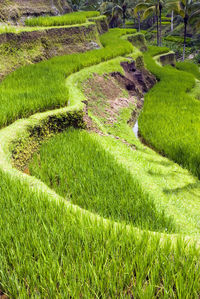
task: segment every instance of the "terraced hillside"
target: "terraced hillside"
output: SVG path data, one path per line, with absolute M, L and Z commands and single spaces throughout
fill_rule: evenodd
M 172 108 L 172 99 L 177 98 L 179 111 L 186 111 L 189 119 L 189 104 L 198 106 L 198 81 L 194 79 L 198 71 L 187 65 L 177 65 L 177 69 L 167 66 L 163 67 L 154 61 L 153 57 L 169 51 L 165 48 L 149 48 L 145 55 L 125 38 L 135 34 L 135 30 L 121 29 L 113 29 L 99 36 L 101 48 L 85 52 L 55 57 L 43 62 L 22 67 L 8 75 L 0 84 L 0 205 L 1 212 L 0 225 L 0 296 L 16 298 L 198 298 L 200 294 L 200 265 L 199 238 L 200 224 L 199 217 L 200 183 L 188 161 L 193 153 L 193 146 L 185 154 L 184 159 L 177 160 L 170 154 L 176 147 L 168 135 L 164 117 L 170 117 L 173 126 L 173 121 L 177 121 L 177 113 Z M 175 133 L 182 135 L 182 126 L 190 133 L 184 118 L 179 118 Z M 195 144 L 198 137 L 199 122 L 193 123 L 196 134 L 185 145 Z M 164 140 L 162 152 L 156 142 L 160 134 Z M 135 126 L 139 114 L 139 132 L 135 135 Z M 160 105 L 159 111 L 154 115 L 151 105 L 156 109 Z M 185 84 L 178 85 L 177 79 L 185 80 Z M 179 147 L 183 145 L 181 138 L 177 142 Z M 160 91 L 163 83 L 167 88 Z M 173 77 L 173 83 L 169 80 L 169 76 Z M 177 84 L 175 93 L 173 84 Z
M 4 21 L 7 20 L 13 21 L 17 21 L 23 17 L 32 16 L 36 16 L 44 14 L 47 14 L 56 15 L 60 13 L 67 13 L 71 11 L 71 7 L 69 5 L 66 0 L 8 0 L 1 0 L 0 3 L 0 19 Z

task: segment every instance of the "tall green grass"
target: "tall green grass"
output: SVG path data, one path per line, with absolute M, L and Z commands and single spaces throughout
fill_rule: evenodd
M 121 36 L 136 31 L 134 30 L 113 29 L 101 36 L 102 49 L 89 51 L 85 53 L 68 55 L 60 57 L 56 57 L 44 62 L 33 65 L 26 66 L 17 70 L 6 77 L 0 84 L 0 127 L 5 126 L 20 118 L 26 117 L 36 112 L 61 107 L 67 105 L 68 101 L 68 93 L 65 81 L 67 76 L 84 68 L 118 56 L 127 54 L 132 52 L 134 48 L 128 41 L 120 39 Z
M 41 147 L 39 155 L 36 155 L 34 160 L 30 166 L 31 174 L 37 177 L 62 196 L 68 198 L 74 203 L 86 209 L 117 221 L 122 221 L 136 225 L 142 228 L 149 229 L 156 231 L 175 231 L 172 219 L 166 217 L 163 211 L 157 211 L 152 199 L 142 191 L 138 181 L 135 181 L 127 170 L 116 163 L 113 157 L 101 147 L 98 141 L 94 141 L 86 131 L 81 131 L 73 129 L 55 137 Z
M 44 27 L 56 26 L 71 25 L 78 24 L 82 24 L 87 22 L 87 18 L 96 17 L 100 15 L 100 13 L 96 11 L 85 11 L 81 12 L 76 12 L 70 13 L 60 16 L 51 16 L 39 17 L 29 18 L 25 20 L 25 25 L 28 26 L 32 27 L 39 26 L 46 26 Z
M 165 40 L 176 43 L 181 44 L 183 44 L 184 40 L 184 38 L 180 36 L 168 36 L 163 38 L 165 39 Z M 190 43 L 191 42 L 191 38 L 186 38 L 186 43 Z
M 194 246 L 188 246 L 181 240 L 174 244 L 168 239 L 160 241 L 159 236 L 139 232 L 131 229 L 127 230 L 122 226 L 115 227 L 112 223 L 106 225 L 103 221 L 91 220 L 87 214 L 82 214 L 67 207 L 63 204 L 58 204 L 49 200 L 48 196 L 39 192 L 34 192 L 24 181 L 23 185 L 18 179 L 13 180 L 0 170 L 0 207 L 1 211 L 0 224 L 1 231 L 0 236 L 0 288 L 12 298 L 131 298 L 156 298 L 160 297 L 173 298 L 197 298 L 200 294 L 200 261 L 199 249 Z
M 140 132 L 146 141 L 155 147 L 159 151 L 184 167 L 188 168 L 194 175 L 200 177 L 200 149 L 198 145 L 200 142 L 200 129 L 199 125 L 200 121 L 200 102 L 194 98 L 190 96 L 187 92 L 193 88 L 195 84 L 195 79 L 192 74 L 178 70 L 170 66 L 161 67 L 156 64 L 152 57 L 145 53 L 145 61 L 148 68 L 158 79 L 159 81 L 148 93 L 145 97 L 145 101 L 144 108 L 140 116 L 139 121 Z
M 200 71 L 198 65 L 195 64 L 191 62 L 186 61 L 184 62 L 177 62 L 176 64 L 176 68 L 180 70 L 188 72 L 192 74 L 193 74 L 196 79 L 200 80 Z
M 154 56 L 162 54 L 167 53 L 169 52 L 169 48 L 165 47 L 150 46 L 149 48 L 148 46 L 148 54 L 153 57 Z

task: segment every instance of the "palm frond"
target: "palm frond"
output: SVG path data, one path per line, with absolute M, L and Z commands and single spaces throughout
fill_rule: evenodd
M 152 6 L 148 8 L 144 11 L 142 18 L 145 19 L 149 16 L 153 14 L 154 13 L 156 8 L 154 7 L 156 6 Z
M 136 6 L 134 9 L 134 13 L 136 16 L 138 12 L 146 10 L 149 6 L 147 3 L 140 3 L 137 5 Z

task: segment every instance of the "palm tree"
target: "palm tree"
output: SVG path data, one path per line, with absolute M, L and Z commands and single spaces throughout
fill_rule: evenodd
M 174 12 L 172 9 L 171 16 L 171 32 L 173 32 L 174 24 Z
M 187 33 L 187 28 L 189 23 L 194 24 L 192 25 L 196 24 L 196 25 L 200 23 L 200 2 L 195 0 L 182 0 L 174 1 L 172 0 L 168 2 L 168 7 L 172 8 L 176 14 L 180 15 L 182 17 L 184 24 L 184 38 L 183 51 L 183 55 L 182 59 L 184 62 L 185 56 L 186 41 Z
M 115 4 L 117 3 L 111 2 L 105 1 L 107 2 L 102 2 L 101 7 L 100 5 L 100 10 L 101 14 L 102 14 L 106 15 L 108 19 L 109 25 L 111 28 L 116 27 L 119 25 L 120 21 L 121 18 L 122 20 L 122 8 L 118 5 Z
M 110 27 L 117 26 L 118 21 L 120 18 L 122 19 L 123 27 L 125 27 L 125 23 L 127 15 L 132 7 L 134 7 L 134 3 L 133 0 L 114 0 L 110 1 L 106 1 L 101 3 L 100 9 L 101 13 L 107 15 L 107 16 L 110 21 Z
M 143 11 L 143 19 L 147 18 L 150 15 L 155 14 L 156 19 L 157 35 L 157 46 L 161 45 L 161 25 L 162 27 L 161 21 L 161 17 L 163 5 L 163 0 L 144 0 L 144 1 L 137 4 L 134 10 L 135 15 L 137 15 L 138 12 Z

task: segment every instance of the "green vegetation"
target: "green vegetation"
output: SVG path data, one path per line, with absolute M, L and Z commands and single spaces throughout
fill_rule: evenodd
M 162 23 L 161 24 L 165 26 L 166 25 L 170 25 L 172 23 L 168 21 L 162 21 Z
M 200 294 L 200 264 L 199 243 L 195 244 L 195 238 L 199 238 L 199 203 L 200 185 L 198 179 L 179 166 L 149 149 L 138 141 L 126 121 L 131 117 L 133 104 L 120 111 L 117 123 L 107 124 L 95 114 L 95 107 L 88 105 L 89 115 L 103 131 L 106 136 L 71 128 L 44 143 L 30 165 L 30 171 L 36 178 L 21 173 L 12 167 L 11 162 L 14 154 L 18 159 L 18 150 L 23 149 L 25 155 L 38 148 L 42 139 L 62 130 L 68 125 L 79 126 L 78 121 L 82 122 L 83 101 L 87 99 L 81 91 L 82 82 L 96 74 L 102 74 L 117 71 L 123 73 L 120 63 L 142 54 L 125 39 L 137 30 L 114 29 L 101 36 L 102 49 L 80 54 L 68 55 L 19 69 L 3 80 L 0 85 L 0 127 L 5 126 L 20 118 L 24 118 L 37 112 L 68 106 L 62 109 L 34 115 L 28 119 L 20 120 L 0 132 L 0 208 L 1 212 L 0 225 L 0 289 L 12 298 L 187 298 L 198 298 Z M 197 66 L 189 63 L 177 63 L 176 69 L 169 66 L 161 67 L 151 58 L 170 51 L 165 47 L 150 47 L 148 53 L 144 54 L 146 65 L 159 81 L 145 97 L 144 109 L 139 119 L 140 132 L 146 141 L 152 145 L 160 152 L 187 168 L 200 178 L 200 150 L 197 146 L 199 141 L 200 102 L 196 100 L 193 92 L 199 82 L 200 74 Z M 52 26 L 63 26 L 81 24 L 88 27 L 88 18 L 102 19 L 98 12 L 78 12 L 59 17 L 42 17 L 25 20 L 30 28 L 4 27 L 0 32 L 18 32 L 25 30 L 43 30 Z M 158 7 L 162 2 L 149 0 L 147 8 L 156 14 L 157 22 L 162 19 L 162 24 L 169 23 L 167 19 L 162 17 L 162 7 Z M 111 8 L 112 19 L 120 9 L 124 25 L 128 7 Z M 172 232 L 191 235 L 194 237 L 183 239 Z M 161 27 L 157 41 L 161 44 Z M 30 150 L 26 141 L 32 142 Z M 128 58 L 119 57 L 127 54 Z M 118 139 L 112 138 L 113 133 Z
M 127 26 L 133 26 L 134 25 L 134 21 L 132 20 L 133 21 L 130 20 L 128 21 L 126 21 L 125 24 Z
M 155 87 L 145 96 L 145 105 L 139 119 L 140 131 L 145 140 L 152 145 L 158 150 L 184 167 L 188 168 L 196 176 L 200 177 L 200 151 L 196 145 L 200 142 L 199 129 L 200 102 L 186 93 L 193 88 L 195 84 L 195 80 L 193 75 L 188 73 L 177 70 L 169 66 L 163 68 L 157 65 L 153 59 L 147 54 L 145 54 L 145 61 L 148 68 L 159 80 Z
M 166 21 L 171 23 L 171 17 L 161 17 L 162 22 L 163 21 Z
M 55 17 L 50 16 L 42 17 L 37 17 L 28 19 L 27 18 L 25 22 L 26 26 L 31 26 L 29 27 L 36 26 L 45 26 L 43 27 L 58 26 L 69 25 L 78 24 L 82 24 L 87 22 L 87 18 L 89 18 L 99 16 L 99 12 L 95 11 L 86 11 L 82 12 L 75 12 L 71 13 L 61 16 L 53 16 Z
M 129 35 L 125 35 L 124 38 L 125 38 L 141 51 L 146 51 L 147 49 L 146 41 L 143 33 L 139 32 L 137 32 L 137 33 Z
M 137 181 L 135 181 L 127 170 L 118 165 L 113 157 L 101 147 L 97 140 L 95 142 L 86 131 L 69 130 L 64 133 L 53 138 L 46 144 L 41 147 L 40 154 L 35 156 L 34 160 L 30 167 L 31 174 L 37 177 L 63 197 L 70 198 L 71 202 L 80 206 L 85 209 L 96 212 L 104 217 L 109 217 L 117 221 L 129 223 L 144 229 L 148 229 L 156 231 L 174 231 L 173 222 L 165 217 L 164 212 L 157 211 L 152 199 L 148 195 L 143 193 Z
M 29 27 L 17 26 L 5 25 L 0 27 L 0 34 L 8 33 L 12 33 L 19 34 L 25 32 L 42 31 L 47 30 L 53 28 L 68 28 L 80 26 L 88 26 L 90 23 L 91 25 L 90 21 L 85 22 L 87 23 L 79 24 L 70 25 L 56 26 L 42 26 Z M 102 16 L 98 17 L 92 18 L 94 20 L 98 19 Z
M 184 38 L 183 45 L 183 54 L 182 59 L 184 62 L 185 57 L 186 41 L 188 30 L 188 25 L 190 24 L 194 27 L 198 27 L 200 23 L 199 15 L 200 7 L 200 2 L 198 1 L 183 0 L 179 0 L 173 1 L 169 0 L 167 5 L 170 10 L 175 12 L 175 14 L 179 15 L 179 16 L 182 20 L 184 24 L 184 29 L 183 40 Z
M 180 36 L 168 36 L 164 38 L 166 41 L 175 42 L 173 43 L 178 43 L 179 44 L 184 42 L 184 38 Z M 187 44 L 191 42 L 191 38 L 186 38 L 186 42 Z
M 133 47 L 127 40 L 119 40 L 121 36 L 125 34 L 133 33 L 137 30 L 131 29 L 114 29 L 101 36 L 101 42 L 104 48 L 87 52 L 82 54 L 75 54 L 52 58 L 48 61 L 24 67 L 19 69 L 7 76 L 0 85 L 0 127 L 7 125 L 17 119 L 30 115 L 39 111 L 56 108 L 67 105 L 68 99 L 67 88 L 65 84 L 65 78 L 71 74 L 78 71 L 83 68 L 89 66 L 105 61 L 118 56 L 127 54 L 133 52 Z
M 189 73 L 193 74 L 196 79 L 200 80 L 200 74 L 199 67 L 193 63 L 188 61 L 186 62 L 177 62 L 176 64 L 176 68 L 180 70 L 185 71 Z
M 148 49 L 148 54 L 153 57 L 154 56 L 156 56 L 162 54 L 167 53 L 169 52 L 169 48 L 165 47 L 150 46 Z
M 97 296 L 105 298 L 110 297 L 128 298 L 132 296 L 152 298 L 163 295 L 170 296 L 191 297 L 199 295 L 200 285 L 199 248 L 189 241 L 177 240 L 177 236 L 156 235 L 119 224 L 114 224 L 71 205 L 67 200 L 72 198 L 60 199 L 57 205 L 53 200 L 58 200 L 58 196 L 48 189 L 39 181 L 29 176 L 24 176 L 11 169 L 10 173 L 12 177 L 5 173 L 6 166 L 4 172 L 0 171 L 0 182 L 1 194 L 0 207 L 2 211 L 0 245 L 0 260 L 1 270 L 0 274 L 1 288 L 12 297 L 60 297 L 64 296 L 79 297 L 93 298 Z M 115 158 L 110 160 L 117 166 L 116 159 L 128 168 L 135 177 L 142 174 L 143 186 L 156 195 L 159 201 L 161 193 L 157 191 L 159 186 L 163 190 L 163 184 L 171 178 L 173 188 L 184 183 L 186 178 L 191 182 L 191 178 L 187 177 L 185 172 L 165 159 L 140 146 L 138 140 L 138 150 L 133 152 L 120 142 L 111 138 L 105 138 L 92 134 L 88 137 L 91 141 L 91 145 L 98 149 L 103 145 L 107 152 L 111 152 Z M 177 193 L 169 199 L 178 199 L 181 207 L 185 211 L 184 202 L 185 194 L 187 205 L 190 192 L 180 190 L 181 194 Z M 20 134 L 13 129 L 16 124 L 12 124 L 10 131 L 11 136 Z M 194 215 L 190 207 L 188 212 L 192 214 L 191 221 L 194 222 Z M 116 130 L 124 134 L 116 123 Z M 78 136 L 78 132 L 71 131 L 71 135 Z M 81 71 L 88 75 L 88 68 Z M 111 70 L 110 61 L 106 70 Z M 114 146 L 108 147 L 111 139 Z M 18 121 L 15 126 L 23 127 Z M 116 61 L 112 61 L 112 67 L 116 65 Z M 83 149 L 85 154 L 87 148 L 87 144 Z M 98 66 L 93 66 L 95 73 Z M 73 145 L 78 149 L 74 139 Z M 192 205 L 193 197 L 188 203 Z M 4 128 L 4 136 L 8 135 Z M 101 164 L 98 170 L 102 170 Z M 70 151 L 69 156 L 74 154 Z M 138 162 L 136 167 L 132 166 Z M 29 127 L 28 123 L 24 126 Z
M 34 192 L 25 182 L 21 183 L 16 177 L 15 181 L 0 171 L 0 182 L 1 186 L 0 203 L 1 213 L 0 224 L 1 228 L 0 243 L 0 288 L 13 298 L 58 297 L 89 298 L 100 297 L 104 298 L 137 296 L 138 299 L 146 296 L 152 298 L 165 294 L 170 297 L 177 296 L 182 298 L 199 296 L 200 284 L 199 250 L 193 246 L 186 246 L 182 240 L 173 243 L 168 239 L 160 241 L 160 236 L 143 233 L 121 226 L 117 226 L 112 223 L 105 223 L 104 219 L 91 218 L 87 212 L 82 214 L 80 210 L 73 209 L 60 202 L 57 204 L 46 195 L 41 192 Z
M 88 101 L 88 112 L 90 116 L 103 133 L 117 136 L 137 148 L 133 150 L 128 146 L 124 145 L 120 140 L 116 140 L 108 137 L 99 137 L 99 142 L 104 148 L 104 150 L 112 154 L 118 162 L 126 168 L 129 173 L 131 173 L 133 179 L 137 182 L 144 194 L 148 193 L 150 197 L 154 199 L 156 209 L 160 211 L 164 210 L 167 216 L 172 217 L 176 225 L 176 229 L 180 227 L 180 233 L 192 235 L 199 235 L 199 219 L 200 207 L 199 203 L 200 193 L 200 185 L 198 179 L 190 175 L 189 172 L 183 169 L 176 164 L 162 157 L 143 145 L 134 135 L 132 129 L 126 122 L 131 118 L 134 105 L 123 109 L 116 121 L 113 125 L 107 124 L 106 119 L 96 112 L 99 108 L 103 111 L 110 107 L 106 104 L 109 99 L 106 98 L 102 90 L 98 90 L 98 103 L 91 105 L 86 89 L 86 93 L 80 92 L 85 85 L 84 82 L 93 77 L 93 74 L 99 74 L 105 82 L 109 79 L 102 75 L 112 72 L 119 72 L 123 74 L 123 70 L 120 63 L 126 59 L 121 57 L 82 70 L 79 72 L 71 75 L 65 82 L 69 87 L 69 96 L 71 105 L 75 105 L 78 99 Z M 141 55 L 141 53 L 135 53 L 131 56 L 136 60 L 137 55 Z M 96 88 L 93 88 L 93 93 L 96 94 Z M 97 142 L 97 136 L 93 139 Z M 93 138 L 93 133 L 89 137 Z

